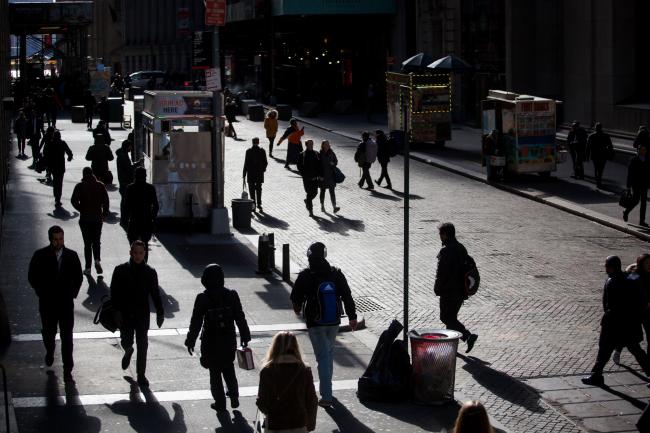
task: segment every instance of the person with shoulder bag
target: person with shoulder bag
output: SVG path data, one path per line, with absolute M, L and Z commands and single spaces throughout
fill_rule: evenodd
M 260 379 L 256 404 L 260 412 L 267 416 L 265 420 L 258 419 L 256 428 L 267 433 L 304 433 L 315 430 L 317 411 L 317 399 L 311 369 L 304 363 L 296 336 L 292 332 L 278 332 L 273 339 L 260 374 Z
M 224 287 L 224 272 L 219 264 L 210 264 L 204 269 L 201 281 L 206 290 L 196 296 L 188 334 L 185 343 L 189 354 L 193 355 L 195 344 L 200 332 L 201 344 L 201 352 L 200 363 L 204 368 L 209 369 L 211 392 L 215 402 L 210 406 L 217 412 L 226 412 L 226 395 L 223 388 L 222 377 L 226 384 L 233 409 L 239 407 L 239 395 L 238 384 L 233 363 L 235 358 L 237 347 L 235 324 L 239 330 L 242 347 L 246 347 L 251 338 L 250 332 L 240 300 L 236 291 Z

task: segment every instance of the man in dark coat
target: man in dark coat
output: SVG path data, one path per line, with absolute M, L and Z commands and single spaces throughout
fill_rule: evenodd
M 392 185 L 390 177 L 388 173 L 387 168 L 391 155 L 391 143 L 382 130 L 376 130 L 377 156 L 377 160 L 381 166 L 381 170 L 380 177 L 374 181 L 379 185 L 385 179 L 387 183 L 387 188 L 392 190 Z
M 650 183 L 650 163 L 647 159 L 647 147 L 641 144 L 637 149 L 637 155 L 631 159 L 628 167 L 627 184 L 627 188 L 631 190 L 633 198 L 633 204 L 623 211 L 623 218 L 627 223 L 629 214 L 636 205 L 640 203 L 640 211 L 639 226 L 649 227 L 645 221 L 647 200 L 648 187 Z
M 259 146 L 259 138 L 256 137 L 252 139 L 252 147 L 246 150 L 245 159 L 243 170 L 243 176 L 247 181 L 251 198 L 253 201 L 253 205 L 254 211 L 256 203 L 260 212 L 263 211 L 262 206 L 262 185 L 264 181 L 264 173 L 268 164 L 265 150 Z
M 362 170 L 362 176 L 358 183 L 358 187 L 362 188 L 365 182 L 369 190 L 373 190 L 374 187 L 369 170 L 376 159 L 378 148 L 377 143 L 370 136 L 369 132 L 362 132 L 362 140 L 358 145 L 354 157 L 358 165 Z
M 93 137 L 97 143 L 97 137 L 99 136 L 103 137 L 105 144 L 109 144 L 113 140 L 110 134 L 107 124 L 102 120 L 100 120 L 97 125 L 92 131 Z
M 31 149 L 33 162 L 31 167 L 35 168 L 37 162 L 40 154 L 39 144 L 42 137 L 45 132 L 44 124 L 42 114 L 33 109 L 27 119 L 26 137 L 29 140 L 28 143 Z
M 104 272 L 101 263 L 101 236 L 104 218 L 109 214 L 109 199 L 105 186 L 95 178 L 90 167 L 83 168 L 83 176 L 82 181 L 75 186 L 71 200 L 73 207 L 80 212 L 79 223 L 84 244 L 84 254 L 85 260 L 84 275 L 90 275 L 93 255 L 97 274 L 100 275 Z
M 613 159 L 614 155 L 614 150 L 610 136 L 602 130 L 602 124 L 599 122 L 595 124 L 595 132 L 589 135 L 587 142 L 586 159 L 590 159 L 593 161 L 594 165 L 595 176 L 598 188 L 602 188 L 602 178 L 607 159 Z
M 201 281 L 206 290 L 202 293 L 198 294 L 195 301 L 188 334 L 185 343 L 188 351 L 192 356 L 197 338 L 201 332 L 201 366 L 209 369 L 211 391 L 215 402 L 211 406 L 214 410 L 221 412 L 226 410 L 226 397 L 223 386 L 222 377 L 226 384 L 232 408 L 237 408 L 239 404 L 238 384 L 233 363 L 237 346 L 235 324 L 239 330 L 241 343 L 245 348 L 251 339 L 250 332 L 240 300 L 236 291 L 224 287 L 224 274 L 222 268 L 217 264 L 210 264 L 204 269 Z
M 65 247 L 63 229 L 58 226 L 51 226 L 48 231 L 50 245 L 35 252 L 29 264 L 28 280 L 39 299 L 39 310 L 41 318 L 43 342 L 46 350 L 45 363 L 48 367 L 53 364 L 57 327 L 60 331 L 62 360 L 64 369 L 64 379 L 67 383 L 72 380 L 73 354 L 74 300 L 78 294 L 83 280 L 80 261 L 76 252 Z
M 620 346 L 626 347 L 635 358 L 647 376 L 650 376 L 650 366 L 648 357 L 639 344 L 644 339 L 641 325 L 643 312 L 647 304 L 636 274 L 627 275 L 623 272 L 620 258 L 616 256 L 608 256 L 604 265 L 608 278 L 604 286 L 603 299 L 603 306 L 604 312 L 601 322 L 601 328 L 597 358 L 594 366 L 591 375 L 582 379 L 583 383 L 590 385 L 600 386 L 604 385 L 603 370 L 615 349 Z
M 320 162 L 318 153 L 313 150 L 313 140 L 307 140 L 305 143 L 306 149 L 299 156 L 297 167 L 303 179 L 303 184 L 306 194 L 305 204 L 310 216 L 313 216 L 313 199 L 317 196 L 318 192 L 319 181 L 322 176 L 322 167 Z
M 157 216 L 159 209 L 159 205 L 155 188 L 154 186 L 146 182 L 146 169 L 142 167 L 138 167 L 135 171 L 135 182 L 127 187 L 125 208 L 127 228 L 127 236 L 130 243 L 140 239 L 146 246 L 146 252 L 145 261 L 148 261 L 148 244 L 152 236 L 154 222 Z
M 439 235 L 443 246 L 437 256 L 438 262 L 433 293 L 440 297 L 440 318 L 447 328 L 460 332 L 462 340 L 467 342 L 467 354 L 471 351 L 479 335 L 470 332 L 458 319 L 458 314 L 465 299 L 464 264 L 468 254 L 466 249 L 456 238 L 454 225 L 450 223 L 443 223 L 439 228 Z
M 127 187 L 134 182 L 134 174 L 136 165 L 132 162 L 130 154 L 133 149 L 133 142 L 129 140 L 124 140 L 122 143 L 121 148 L 116 151 L 116 161 L 119 186 L 119 192 L 121 197 L 120 208 L 121 219 L 120 224 L 125 228 L 127 220 L 125 209 Z
M 109 146 L 104 141 L 99 139 L 96 137 L 93 145 L 88 148 L 86 156 L 86 160 L 91 161 L 91 166 L 93 173 L 97 179 L 107 185 L 113 184 L 113 177 L 109 169 L 108 163 L 114 159 L 114 156 Z
M 53 178 L 53 192 L 55 200 L 55 205 L 60 208 L 61 204 L 61 199 L 62 193 L 63 179 L 66 169 L 65 158 L 66 154 L 68 162 L 73 159 L 73 154 L 66 142 L 61 139 L 60 131 L 56 130 L 53 134 L 52 140 L 46 145 L 44 149 L 46 161 Z
M 567 137 L 567 143 L 572 161 L 574 173 L 574 178 L 579 179 L 584 179 L 584 170 L 583 161 L 585 160 L 585 156 L 587 141 L 587 133 L 577 120 L 572 123 L 571 129 Z
M 96 100 L 90 91 L 91 90 L 86 90 L 84 97 L 84 107 L 85 117 L 87 124 L 87 129 L 92 131 L 92 125 L 94 112 L 96 105 Z
M 26 118 L 25 113 L 21 110 L 18 116 L 14 121 L 14 132 L 16 135 L 18 147 L 18 153 L 17 157 L 21 158 L 26 156 L 25 151 L 25 147 L 27 136 L 27 127 L 28 119 Z
M 156 312 L 156 321 L 159 329 L 164 321 L 164 311 L 161 299 L 156 270 L 145 263 L 145 246 L 143 242 L 137 241 L 131 245 L 130 261 L 117 266 L 114 270 L 110 286 L 111 298 L 116 309 L 120 313 L 121 319 L 120 335 L 122 347 L 125 351 L 122 361 L 122 369 L 127 370 L 133 353 L 134 334 L 137 347 L 137 361 L 136 365 L 137 381 L 141 387 L 148 387 L 149 383 L 146 377 L 146 367 L 148 344 L 148 332 L 150 325 L 150 316 L 149 297 L 153 302 Z
M 318 366 L 321 399 L 318 404 L 323 407 L 332 407 L 332 400 L 333 350 L 340 323 L 341 309 L 341 302 L 345 307 L 351 329 L 356 329 L 357 323 L 356 307 L 347 281 L 340 269 L 331 266 L 327 260 L 327 248 L 322 242 L 315 242 L 309 248 L 307 253 L 309 268 L 302 270 L 296 280 L 290 296 L 294 311 L 298 315 L 302 310 L 307 323 L 308 332 Z M 323 317 L 323 305 L 330 304 L 332 300 L 330 294 L 335 295 L 336 317 L 328 318 Z

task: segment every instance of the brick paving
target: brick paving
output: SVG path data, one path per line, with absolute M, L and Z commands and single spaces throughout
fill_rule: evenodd
M 524 379 L 582 374 L 590 370 L 595 354 L 601 307 L 600 297 L 604 278 L 603 262 L 606 255 L 617 254 L 628 264 L 642 251 L 647 251 L 647 244 L 633 237 L 561 211 L 424 164 L 411 161 L 411 184 L 410 328 L 439 327 L 437 299 L 432 292 L 435 269 L 435 257 L 440 246 L 436 226 L 441 221 L 454 221 L 460 239 L 478 263 L 482 277 L 481 291 L 462 308 L 460 318 L 481 337 L 467 362 L 459 361 L 457 389 L 467 396 L 483 399 L 496 418 L 515 431 L 578 431 L 576 426 L 543 400 L 534 389 L 523 384 Z M 309 218 L 304 206 L 302 184 L 298 174 L 283 169 L 283 161 L 270 161 L 264 184 L 264 207 L 266 215 L 254 217 L 252 228 L 257 232 L 275 232 L 276 244 L 291 243 L 291 261 L 306 266 L 305 250 L 312 241 L 320 240 L 326 243 L 332 263 L 342 268 L 350 281 L 355 296 L 368 296 L 377 300 L 387 308 L 365 313 L 370 329 L 378 334 L 393 317 L 402 318 L 403 193 L 402 157 L 394 158 L 389 167 L 395 192 L 377 186 L 374 192 L 359 189 L 356 184 L 359 170 L 352 159 L 356 142 L 307 126 L 305 138 L 331 141 L 347 180 L 336 189 L 342 211 L 335 216 L 327 199 L 327 213 L 323 214 L 315 201 L 315 218 Z M 244 152 L 253 136 L 264 137 L 262 125 L 242 119 L 237 126 L 238 135 L 247 141 L 226 141 L 226 177 L 233 180 L 240 176 Z M 238 181 L 226 184 L 226 202 L 242 194 Z M 283 159 L 287 148 L 283 145 L 275 150 L 275 156 Z M 376 164 L 371 171 L 376 178 L 379 168 Z

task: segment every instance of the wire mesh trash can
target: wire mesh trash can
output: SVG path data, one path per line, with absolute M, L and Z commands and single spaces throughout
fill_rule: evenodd
M 411 343 L 412 361 L 412 383 L 413 395 L 416 402 L 426 404 L 443 404 L 454 400 L 455 373 L 458 342 L 461 336 L 459 332 L 443 329 L 425 329 L 423 330 L 414 330 L 409 333 L 409 338 Z
M 233 199 L 231 203 L 232 211 L 232 223 L 234 228 L 242 229 L 246 229 L 251 227 L 251 219 L 253 207 L 253 201 L 249 199 L 239 198 L 241 199 Z

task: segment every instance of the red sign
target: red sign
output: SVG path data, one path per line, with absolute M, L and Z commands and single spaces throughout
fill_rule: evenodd
M 206 26 L 221 26 L 225 25 L 226 9 L 226 0 L 205 0 L 205 22 Z

